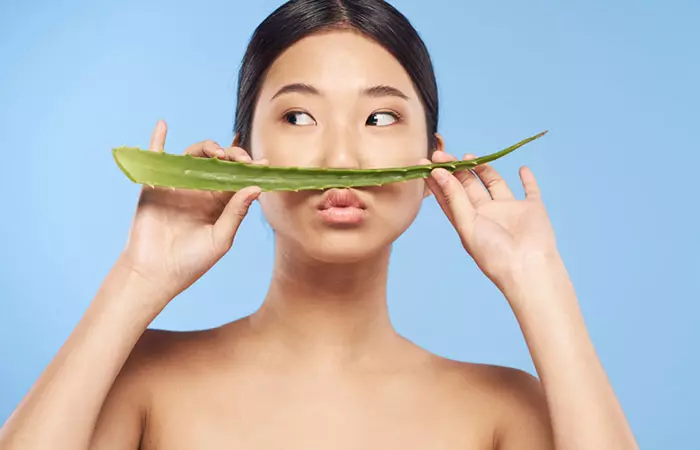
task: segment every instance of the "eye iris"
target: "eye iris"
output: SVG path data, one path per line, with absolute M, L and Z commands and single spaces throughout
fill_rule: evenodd
M 382 126 L 389 125 L 394 122 L 396 118 L 390 113 L 376 113 L 369 116 L 367 120 L 367 125 L 378 126 Z
M 290 112 L 284 115 L 285 120 L 292 125 L 298 125 L 302 126 L 311 125 L 315 125 L 315 120 L 308 114 L 304 112 L 298 111 Z

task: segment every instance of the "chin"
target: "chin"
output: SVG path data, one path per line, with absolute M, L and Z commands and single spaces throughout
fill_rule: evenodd
M 276 242 L 289 257 L 332 264 L 350 264 L 377 258 L 389 252 L 393 243 L 410 225 L 417 215 L 421 201 L 415 201 L 415 196 L 393 192 L 385 189 L 386 195 L 383 201 L 367 196 L 367 203 L 349 190 L 329 190 L 321 197 L 294 195 L 281 195 L 271 196 L 261 202 L 266 218 L 276 233 Z
M 311 259 L 330 264 L 351 264 L 374 258 L 389 250 L 395 238 L 386 235 L 386 230 L 382 233 L 362 227 L 350 228 L 334 227 L 317 230 L 312 234 L 297 238 L 297 247 Z

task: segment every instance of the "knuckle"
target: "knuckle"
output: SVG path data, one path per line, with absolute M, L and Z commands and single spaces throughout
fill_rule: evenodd
M 240 199 L 237 203 L 236 207 L 235 208 L 235 214 L 238 219 L 242 220 L 246 215 L 249 209 L 249 204 L 247 200 L 245 199 Z
M 232 152 L 233 156 L 233 158 L 237 161 L 246 161 L 250 160 L 248 153 L 243 150 L 243 149 L 238 148 L 234 148 Z
M 484 185 L 485 185 L 487 189 L 491 189 L 495 187 L 497 187 L 501 185 L 503 181 L 501 178 L 497 177 L 491 177 L 484 180 Z
M 202 141 L 194 144 L 189 147 L 185 150 L 185 153 L 194 156 L 200 156 L 204 154 L 206 146 L 206 141 Z
M 454 203 L 455 199 L 455 195 L 452 189 L 450 187 L 449 189 L 445 189 L 443 192 L 443 197 L 446 204 L 451 205 Z
M 488 177 L 493 176 L 493 170 L 489 163 L 485 163 L 475 166 L 473 169 L 474 173 L 481 177 Z
M 247 214 L 248 210 L 247 206 L 244 204 L 240 204 L 236 210 L 236 216 L 239 222 L 243 220 Z
M 466 188 L 468 186 L 469 186 L 475 182 L 476 180 L 474 176 L 471 172 L 472 171 L 464 170 L 466 171 L 461 171 L 456 175 L 462 186 Z
M 202 153 L 208 156 L 214 156 L 216 151 L 220 148 L 219 147 L 217 143 L 211 140 L 205 140 L 207 141 L 203 141 L 200 147 L 201 149 L 201 153 Z
M 213 238 L 211 245 L 214 253 L 220 255 L 227 253 L 232 247 L 233 243 L 233 236 L 217 237 L 218 238 Z

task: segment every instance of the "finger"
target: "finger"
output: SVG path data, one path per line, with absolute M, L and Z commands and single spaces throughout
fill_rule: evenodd
M 442 168 L 432 170 L 430 178 L 431 187 L 439 204 L 461 236 L 464 237 L 464 233 L 469 234 L 473 223 L 476 217 L 476 212 L 467 195 L 462 185 L 456 177 L 448 171 Z
M 444 151 L 440 150 L 433 152 L 432 157 L 433 162 L 436 163 L 450 162 L 457 161 L 457 158 L 450 154 Z
M 471 169 L 464 169 L 466 170 L 461 170 L 454 172 L 455 175 L 460 182 L 466 187 L 464 182 L 470 178 L 474 178 L 474 174 L 471 171 Z M 466 154 L 463 156 L 463 160 L 469 160 L 477 158 L 472 154 Z
M 443 206 L 440 198 L 441 192 L 441 188 L 431 172 L 431 176 L 427 177 L 425 180 L 430 192 L 434 195 L 444 213 L 447 217 L 450 222 L 454 225 L 455 223 L 453 215 L 450 209 Z
M 526 198 L 528 199 L 541 200 L 541 192 L 535 177 L 532 171 L 526 166 L 522 166 L 519 173 L 523 186 L 525 193 Z
M 496 170 L 490 164 L 486 163 L 474 167 L 473 171 L 481 180 L 488 191 L 492 199 L 497 200 L 510 200 L 514 199 L 513 193 L 511 191 L 506 182 Z
M 213 227 L 213 237 L 219 249 L 226 251 L 232 246 L 235 236 L 241 223 L 247 214 L 250 206 L 255 199 L 257 199 L 261 191 L 259 187 L 254 186 L 250 186 L 240 190 L 233 195 L 226 205 L 221 215 L 215 223 Z
M 456 173 L 455 175 L 462 185 L 472 205 L 476 206 L 483 202 L 491 200 L 491 196 L 484 187 L 480 179 L 470 170 L 464 170 Z M 468 160 L 474 159 L 477 157 L 472 154 L 466 154 L 463 159 Z
M 159 120 L 156 125 L 152 133 L 149 145 L 149 150 L 159 152 L 163 152 L 166 138 L 167 130 L 167 125 L 164 120 Z
M 206 140 L 192 145 L 185 150 L 183 154 L 188 154 L 195 157 L 207 157 L 212 158 L 217 157 L 221 159 L 226 158 L 226 153 L 222 147 L 217 143 L 211 140 Z
M 452 162 L 457 161 L 457 158 L 448 153 L 443 150 L 435 150 L 430 158 L 434 159 L 430 163 L 438 163 Z M 433 193 L 440 192 L 439 185 L 437 185 L 435 180 L 428 179 L 428 186 Z M 448 218 L 452 221 L 451 215 L 448 213 Z
M 250 156 L 243 148 L 237 147 L 225 147 L 224 150 L 226 154 L 225 159 L 236 162 L 253 162 Z
M 224 149 L 226 155 L 226 159 L 231 161 L 240 162 L 245 162 L 253 164 L 262 165 L 269 165 L 269 161 L 265 158 L 262 158 L 258 160 L 253 160 L 248 152 L 244 149 L 240 147 L 228 147 Z

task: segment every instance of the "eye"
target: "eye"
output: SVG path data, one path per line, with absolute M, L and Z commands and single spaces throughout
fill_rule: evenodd
M 284 120 L 288 123 L 292 125 L 297 125 L 301 126 L 314 125 L 316 124 L 315 120 L 307 113 L 300 111 L 291 111 L 284 114 Z
M 366 125 L 379 126 L 386 126 L 390 125 L 399 121 L 399 117 L 398 114 L 390 112 L 378 112 L 370 115 L 366 121 Z

